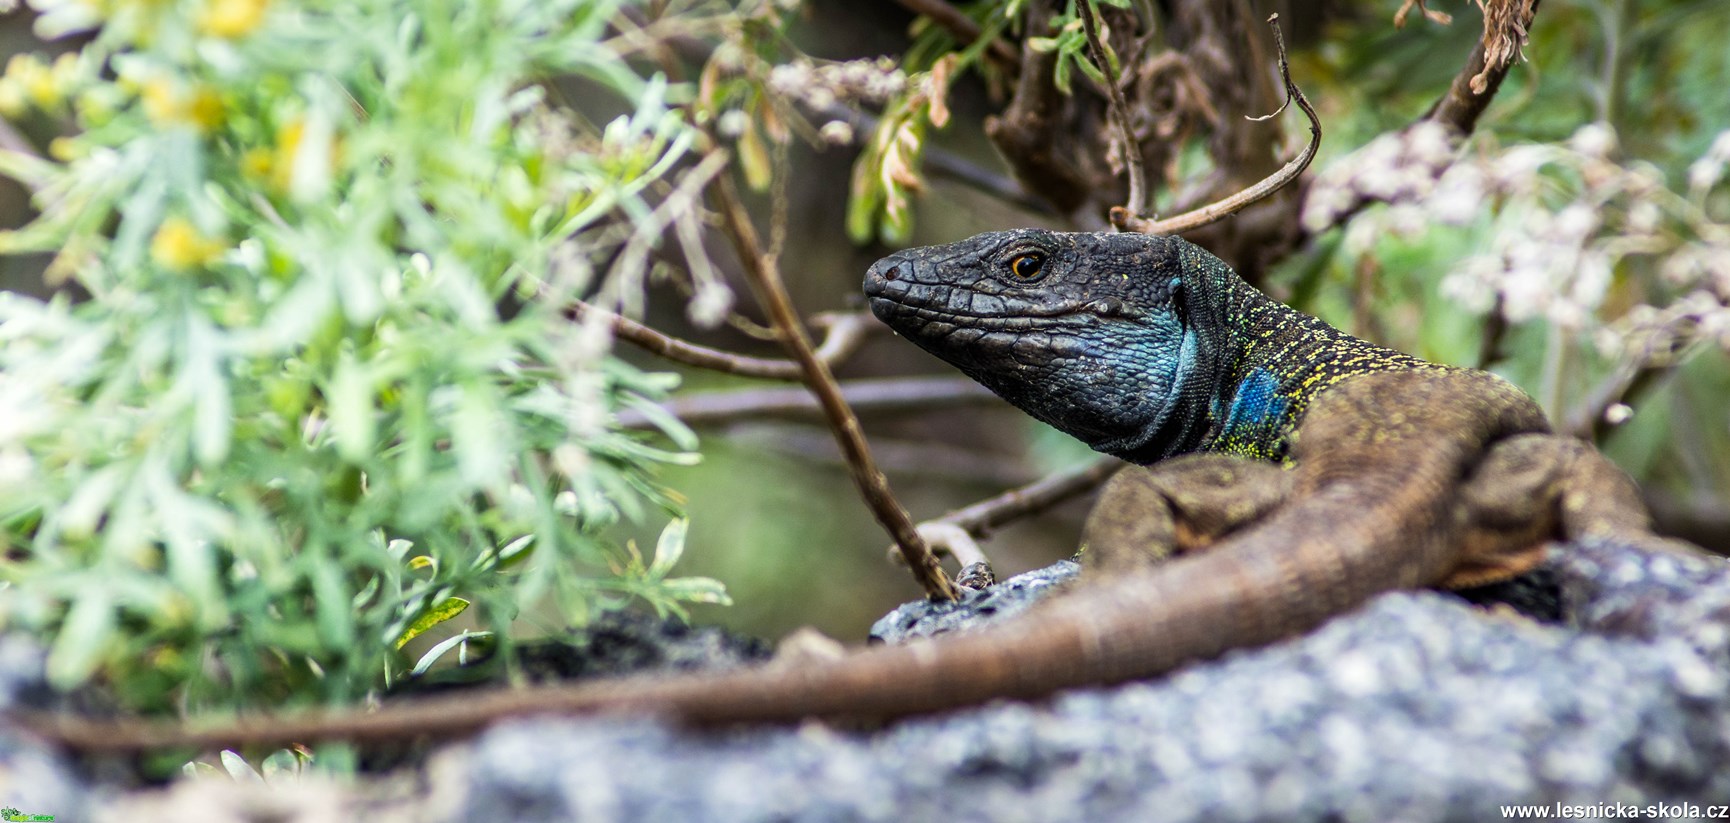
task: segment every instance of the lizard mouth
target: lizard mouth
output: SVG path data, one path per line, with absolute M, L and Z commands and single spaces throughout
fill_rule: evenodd
M 1017 306 L 1008 312 L 990 313 L 961 311 L 949 308 L 933 308 L 897 297 L 874 295 L 869 298 L 873 314 L 893 328 L 910 321 L 921 325 L 936 323 L 987 330 L 1020 331 L 1032 330 L 1055 322 L 1062 324 L 1081 324 L 1093 319 L 1140 319 L 1144 312 L 1116 298 L 1100 298 L 1087 301 L 1065 301 L 1061 303 Z

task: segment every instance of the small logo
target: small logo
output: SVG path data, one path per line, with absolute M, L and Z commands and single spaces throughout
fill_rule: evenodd
M 0 820 L 12 822 L 23 821 L 55 821 L 54 815 L 42 814 L 26 814 L 13 807 L 0 808 Z

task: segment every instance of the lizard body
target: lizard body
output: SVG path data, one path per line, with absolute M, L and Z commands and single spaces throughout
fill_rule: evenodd
M 1260 295 L 1216 259 L 1176 238 L 1021 230 L 898 253 L 873 266 L 865 284 L 877 316 L 1030 413 L 1100 449 L 1145 463 L 1205 450 L 1113 481 L 1101 505 L 1127 523 L 1088 526 L 1106 576 L 1041 606 L 1042 617 L 902 646 L 870 648 L 830 661 L 671 677 L 652 677 L 425 698 L 367 713 L 333 711 L 195 725 L 128 723 L 51 715 L 14 717 L 48 737 L 79 749 L 124 749 L 345 740 L 361 742 L 471 732 L 501 718 L 535 713 L 650 712 L 697 724 L 778 721 L 810 717 L 888 718 L 1151 676 L 1194 660 L 1302 632 L 1386 590 L 1508 575 L 1529 567 L 1543 538 L 1602 530 L 1643 530 L 1646 518 L 1629 481 L 1587 446 L 1558 444 L 1533 401 L 1493 374 L 1438 366 L 1352 338 Z M 1114 557 L 1182 554 L 1156 566 Z

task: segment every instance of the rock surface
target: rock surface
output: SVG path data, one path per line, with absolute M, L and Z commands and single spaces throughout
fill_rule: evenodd
M 391 819 L 418 820 L 866 820 L 1471 821 L 1502 819 L 1500 806 L 1516 804 L 1637 804 L 1723 803 L 1730 799 L 1730 564 L 1721 558 L 1643 551 L 1602 540 L 1566 546 L 1550 562 L 1567 622 L 1553 626 L 1476 607 L 1434 592 L 1392 594 L 1301 638 L 1191 666 L 1158 681 L 1067 693 L 1043 704 L 1003 703 L 866 732 L 817 725 L 696 734 L 643 721 L 538 719 L 507 724 L 436 754 L 414 790 L 405 792 L 401 778 L 339 790 L 326 783 L 204 791 L 183 784 L 169 793 L 103 801 L 109 819 L 181 819 L 193 807 L 210 819 L 253 819 L 260 808 L 299 809 L 283 820 Z M 922 634 L 981 612 L 999 617 L 1023 608 L 1074 570 L 1065 565 L 969 598 L 962 608 L 897 610 L 878 629 Z M 51 756 L 26 749 L 0 757 L 0 786 L 29 782 L 65 798 L 70 774 Z M 277 802 L 304 789 L 324 800 L 299 806 Z M 1683 817 L 1688 808 L 1669 805 L 1657 819 Z M 36 811 L 58 813 L 47 798 Z
M 693 735 L 642 722 L 542 721 L 501 725 L 462 751 L 469 789 L 465 815 L 533 820 L 1268 820 L 1423 821 L 1500 819 L 1504 804 L 1724 803 L 1730 796 L 1730 564 L 1716 558 L 1644 553 L 1601 540 L 1567 548 L 1552 563 L 1573 625 L 1552 626 L 1486 613 L 1448 596 L 1430 593 L 1391 594 L 1302 638 L 1195 666 L 1160 681 L 1072 692 L 1043 705 L 1005 704 L 895 725 L 873 734 L 837 732 L 820 726 Z M 1002 612 L 1001 598 L 980 599 Z
M 86 788 L 63 757 L 0 722 L 0 805 L 25 814 L 54 814 L 58 820 L 84 820 Z M 21 694 L 39 689 L 45 656 L 39 647 L 17 635 L 0 635 L 0 710 L 10 708 Z

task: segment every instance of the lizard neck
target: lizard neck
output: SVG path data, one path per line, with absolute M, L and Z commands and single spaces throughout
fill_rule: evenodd
M 1445 368 L 1357 338 L 1267 297 L 1209 255 L 1195 262 L 1219 282 L 1217 304 L 1224 308 L 1214 333 L 1223 352 L 1206 415 L 1208 429 L 1197 449 L 1237 454 L 1261 460 L 1285 460 L 1290 436 L 1315 395 L 1347 378 L 1372 372 Z

